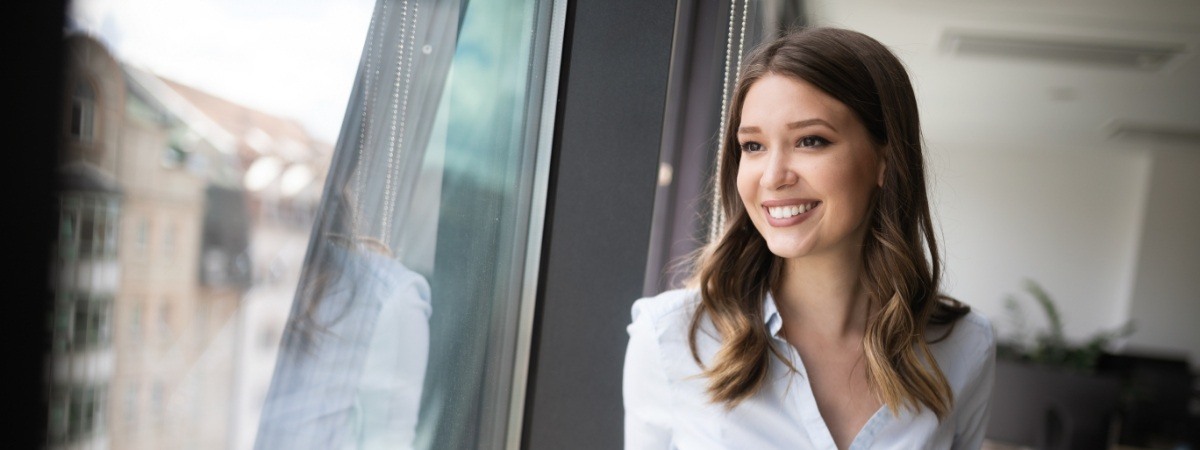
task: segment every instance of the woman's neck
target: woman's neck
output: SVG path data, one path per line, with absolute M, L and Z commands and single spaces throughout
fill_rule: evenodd
M 848 255 L 826 255 L 785 260 L 781 282 L 774 296 L 785 326 L 799 332 L 826 340 L 860 339 L 864 332 L 870 302 L 861 281 L 862 262 L 860 254 Z

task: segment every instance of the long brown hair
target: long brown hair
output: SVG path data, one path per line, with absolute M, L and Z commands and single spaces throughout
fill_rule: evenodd
M 717 179 L 722 211 L 729 220 L 719 236 L 699 253 L 693 279 L 702 297 L 689 329 L 689 342 L 694 359 L 703 366 L 696 349 L 696 333 L 707 317 L 721 335 L 722 345 L 704 371 L 712 400 L 732 408 L 762 387 L 772 355 L 788 362 L 773 345 L 763 322 L 762 304 L 767 293 L 780 286 L 782 259 L 772 254 L 747 214 L 736 189 L 739 156 L 737 134 L 743 101 L 750 86 L 767 74 L 785 75 L 811 84 L 848 106 L 863 124 L 879 148 L 879 155 L 886 165 L 884 181 L 875 198 L 862 251 L 863 265 L 861 280 L 875 311 L 869 318 L 863 342 L 868 380 L 881 400 L 895 415 L 901 407 L 928 408 L 941 419 L 952 409 L 953 393 L 930 351 L 926 332 L 928 324 L 952 324 L 969 311 L 969 307 L 939 293 L 941 266 L 928 203 L 917 106 L 911 83 L 901 62 L 883 44 L 859 32 L 832 28 L 808 28 L 794 31 L 754 49 L 741 69 L 726 120 L 721 164 Z

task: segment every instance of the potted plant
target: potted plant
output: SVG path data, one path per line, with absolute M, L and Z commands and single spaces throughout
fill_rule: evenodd
M 1048 323 L 1044 330 L 1030 332 L 1023 306 L 1013 294 L 1005 298 L 1005 308 L 1010 320 L 1013 324 L 1013 333 L 1000 339 L 997 345 L 997 359 L 1023 362 L 1053 367 L 1085 374 L 1095 373 L 1100 356 L 1109 349 L 1114 340 L 1129 336 L 1134 330 L 1132 320 L 1114 329 L 1098 331 L 1082 343 L 1077 344 L 1069 343 L 1064 336 L 1062 318 L 1055 302 L 1045 290 L 1036 282 L 1027 279 L 1024 284 L 1025 290 L 1044 314 Z
M 1062 316 L 1053 299 L 1040 285 L 1030 279 L 1024 282 L 1025 291 L 1046 317 L 1047 327 L 1039 330 L 1030 330 L 1021 302 L 1012 294 L 1005 299 L 1006 310 L 1013 325 L 1012 332 L 998 339 L 995 381 L 992 398 L 988 437 L 993 440 L 1043 449 L 1092 449 L 1109 448 L 1113 440 L 1111 431 L 1120 399 L 1120 383 L 1116 377 L 1096 372 L 1097 362 L 1115 339 L 1127 336 L 1133 332 L 1132 322 L 1111 330 L 1100 330 L 1081 343 L 1072 342 L 1064 336 Z

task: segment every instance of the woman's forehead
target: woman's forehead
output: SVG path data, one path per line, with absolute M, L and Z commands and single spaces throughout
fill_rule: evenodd
M 824 121 L 836 128 L 838 124 L 855 119 L 847 106 L 810 83 L 793 77 L 774 74 L 767 74 L 750 85 L 743 100 L 740 111 L 739 130 L 746 128 L 776 127 L 816 119 Z

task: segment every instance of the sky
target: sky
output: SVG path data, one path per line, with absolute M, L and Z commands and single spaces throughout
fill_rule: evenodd
M 97 37 L 121 61 L 255 109 L 297 120 L 317 138 L 332 144 L 336 141 L 365 39 L 374 2 L 368 0 L 74 0 L 69 13 L 75 25 Z

